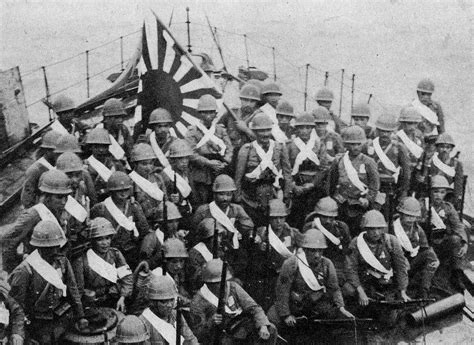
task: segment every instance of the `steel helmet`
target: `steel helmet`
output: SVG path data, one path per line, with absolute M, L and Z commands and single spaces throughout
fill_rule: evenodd
M 411 216 L 420 217 L 421 215 L 421 209 L 419 201 L 416 198 L 412 197 L 407 197 L 402 200 L 401 201 L 397 207 L 397 211 L 404 214 Z
M 182 218 L 182 216 L 177 206 L 173 203 L 169 201 L 166 201 L 167 211 L 167 221 L 170 221 L 180 219 Z
M 148 286 L 148 299 L 153 300 L 167 300 L 177 298 L 178 292 L 175 282 L 171 276 L 167 275 L 162 275 L 152 274 L 151 279 Z
M 170 112 L 166 109 L 162 108 L 157 108 L 151 112 L 148 124 L 168 123 L 172 123 L 174 122 Z
M 107 182 L 107 189 L 110 191 L 116 191 L 128 189 L 132 187 L 133 186 L 131 178 L 125 173 L 120 171 L 114 171 L 111 175 Z
M 164 242 L 163 246 L 164 254 L 165 258 L 187 258 L 188 254 L 185 246 L 183 242 L 180 240 L 176 238 L 169 238 Z
M 69 97 L 63 94 L 61 94 L 56 97 L 53 102 L 52 105 L 54 112 L 58 113 L 75 109 L 75 104 L 73 100 Z
M 199 239 L 206 239 L 214 236 L 214 229 L 217 229 L 218 233 L 220 233 L 224 231 L 224 229 L 221 224 L 217 222 L 214 218 L 208 217 L 210 218 L 205 218 L 201 220 L 197 227 L 197 231 Z
M 123 104 L 121 100 L 116 98 L 110 98 L 104 103 L 103 108 L 103 113 L 102 113 L 104 117 L 115 116 L 123 116 L 127 115 Z
M 50 170 L 43 173 L 40 178 L 39 183 L 39 190 L 44 193 L 55 194 L 59 194 L 63 195 L 72 193 L 71 185 L 70 180 L 66 174 L 62 171 L 55 169 L 54 170 Z
M 321 199 L 316 204 L 314 212 L 319 215 L 330 217 L 336 217 L 338 214 L 338 205 L 336 201 L 332 198 L 328 196 Z
M 131 161 L 134 162 L 146 160 L 151 160 L 156 159 L 156 157 L 152 148 L 149 144 L 143 143 L 139 143 L 134 146 L 131 153 Z
M 260 101 L 261 100 L 260 91 L 258 87 L 254 85 L 250 84 L 246 84 L 241 88 L 239 97 L 242 99 L 247 99 L 251 100 Z
M 112 224 L 108 219 L 102 217 L 99 217 L 92 219 L 90 223 L 90 238 L 104 237 L 105 236 L 111 235 L 115 235 L 116 231 Z
M 209 94 L 204 94 L 206 95 L 201 96 L 198 102 L 197 110 L 198 112 L 215 111 L 218 109 L 216 100 L 213 96 Z
M 447 180 L 446 177 L 445 177 L 441 175 L 436 175 L 431 177 L 431 189 L 438 188 L 452 189 Z
M 82 161 L 75 153 L 71 152 L 63 152 L 57 159 L 56 164 L 56 168 L 66 173 L 73 172 L 78 172 L 83 170 L 83 163 Z
M 328 123 L 331 118 L 330 114 L 328 109 L 322 106 L 319 106 L 312 111 L 312 115 L 314 118 L 314 122 L 317 123 Z
M 422 121 L 422 117 L 420 113 L 412 106 L 406 106 L 401 109 L 400 113 L 399 122 L 410 123 L 419 123 Z
M 260 96 L 260 94 L 264 84 L 262 80 L 256 79 L 249 79 L 246 84 L 249 85 L 253 85 L 257 87 Z
M 316 229 L 310 228 L 310 229 L 303 233 L 301 237 L 297 238 L 297 243 L 300 248 L 319 249 L 325 249 L 327 248 L 327 244 L 325 236 L 320 231 Z
M 296 117 L 294 125 L 295 127 L 302 126 L 315 126 L 315 121 L 314 116 L 310 113 L 309 113 L 305 112 L 307 113 L 302 113 L 302 114 Z
M 397 120 L 395 116 L 389 113 L 382 113 L 377 119 L 375 123 L 376 128 L 385 131 L 394 131 L 398 128 L 398 124 Z
M 260 112 L 254 116 L 250 124 L 249 128 L 253 130 L 268 130 L 272 129 L 273 123 L 269 116 L 266 114 L 262 112 Z
M 293 106 L 287 101 L 285 100 L 280 99 L 277 104 L 276 109 L 276 113 L 277 115 L 281 115 L 295 117 L 294 110 Z
M 420 81 L 417 86 L 417 91 L 429 93 L 433 93 L 434 91 L 434 84 L 430 79 L 426 78 Z
M 358 103 L 354 105 L 351 111 L 351 117 L 365 117 L 370 118 L 371 114 L 370 108 L 368 104 L 366 103 Z
M 285 217 L 289 214 L 288 213 L 285 203 L 282 200 L 278 199 L 271 199 L 273 200 L 269 200 L 269 205 L 268 203 L 269 209 L 269 216 L 272 217 Z
M 262 95 L 273 94 L 277 94 L 281 96 L 282 94 L 280 87 L 277 83 L 273 82 L 266 82 L 268 83 L 264 83 L 262 87 L 261 92 Z
M 437 137 L 436 144 L 436 145 L 443 144 L 448 144 L 453 146 L 454 148 L 455 144 L 454 141 L 451 135 L 450 135 L 446 133 L 442 133 Z
M 52 149 L 56 149 L 56 146 L 59 139 L 62 135 L 58 132 L 53 130 L 48 130 L 42 137 L 42 139 L 40 147 L 43 148 Z
M 204 267 L 203 269 L 202 276 L 203 281 L 206 283 L 220 282 L 222 273 L 223 265 L 223 261 L 219 258 L 215 259 L 213 259 L 207 262 Z M 227 269 L 226 280 L 230 280 L 232 277 L 231 273 Z
M 102 128 L 93 128 L 87 135 L 85 139 L 85 144 L 96 144 L 107 145 L 111 145 L 111 141 L 109 136 L 109 132 L 106 129 Z
M 233 179 L 229 176 L 224 174 L 221 174 L 215 178 L 212 189 L 213 192 L 226 192 L 235 191 L 236 189 L 235 183 Z
M 187 140 L 183 139 L 176 139 L 170 144 L 169 151 L 169 158 L 173 158 L 188 157 L 193 155 L 193 151 L 190 145 Z
M 50 247 L 63 246 L 66 242 L 62 230 L 56 222 L 47 220 L 42 220 L 34 227 L 30 241 L 30 245 L 37 247 Z
M 361 223 L 361 227 L 364 228 L 383 228 L 387 227 L 387 224 L 384 217 L 382 213 L 376 210 L 370 210 L 365 213 L 362 218 Z
M 133 343 L 133 344 L 140 343 L 147 341 L 150 337 L 145 325 L 140 319 L 140 318 L 134 315 L 127 315 L 119 321 L 117 325 L 116 331 L 116 335 L 114 341 L 118 343 L 128 344 Z
M 334 99 L 334 95 L 332 91 L 326 88 L 321 88 L 323 89 L 318 90 L 315 96 L 315 100 L 318 101 L 333 101 Z
M 82 151 L 80 147 L 78 139 L 73 135 L 71 134 L 64 134 L 58 139 L 55 151 L 53 152 L 58 153 L 70 152 L 77 153 L 81 153 Z
M 341 134 L 344 143 L 364 143 L 366 140 L 366 136 L 365 132 L 361 127 L 357 126 L 351 126 L 343 129 Z

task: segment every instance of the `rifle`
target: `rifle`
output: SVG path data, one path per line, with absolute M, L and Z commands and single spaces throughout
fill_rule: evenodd
M 425 166 L 426 156 L 427 155 L 426 150 L 424 150 L 420 160 L 417 165 L 413 179 L 416 183 L 415 189 L 415 193 L 416 197 L 421 197 L 419 196 L 423 195 L 423 191 L 425 183 L 421 182 L 418 183 L 416 180 L 416 173 L 420 173 L 420 174 L 424 175 L 425 170 Z
M 359 324 L 367 324 L 372 325 L 375 319 L 369 318 L 361 318 L 351 319 L 347 318 L 331 319 L 323 319 L 315 318 L 304 316 L 296 317 L 297 323 L 303 323 L 308 324 L 310 323 L 320 325 L 336 326 L 349 325 L 353 325 L 354 323 Z
M 218 239 L 217 224 L 217 220 L 214 221 L 214 226 L 213 243 L 213 259 L 218 258 Z
M 217 309 L 216 313 L 222 315 L 224 315 L 225 311 L 225 291 L 226 287 L 227 267 L 227 261 L 223 261 L 223 264 L 219 289 L 219 296 Z M 214 345 L 219 345 L 222 334 L 224 328 L 223 324 L 216 326 L 214 338 Z
M 163 276 L 167 274 L 166 267 L 166 259 L 164 249 L 161 250 L 162 260 L 162 274 Z
M 432 221 L 431 223 L 432 215 L 432 209 L 431 211 L 432 205 L 432 201 L 431 192 L 429 189 L 428 196 L 428 201 L 427 220 L 425 224 L 427 232 L 428 238 L 431 240 L 433 230 L 432 227 Z M 428 185 L 431 186 L 431 176 L 428 176 Z
M 177 183 L 177 175 L 175 171 L 174 174 L 173 189 L 173 194 L 178 194 Z
M 369 298 L 370 303 L 373 304 L 381 305 L 386 306 L 393 309 L 400 309 L 411 306 L 416 305 L 427 305 L 427 304 L 435 302 L 436 300 L 432 298 L 423 299 L 414 299 L 407 301 L 398 300 L 390 301 L 373 299 Z
M 176 345 L 181 345 L 181 330 L 182 326 L 181 313 L 181 305 L 180 307 L 181 302 L 179 297 L 177 298 L 176 315 Z
M 269 237 L 270 225 L 270 207 L 268 204 L 267 208 L 267 212 L 266 216 L 267 220 L 266 231 L 266 240 L 265 257 L 269 266 L 266 271 L 267 271 L 267 273 L 265 283 L 265 289 L 266 291 L 265 296 L 265 300 L 268 304 L 267 308 L 268 307 L 270 307 L 271 297 L 271 292 L 273 288 L 271 279 L 272 275 L 271 262 L 271 250 Z
M 163 226 L 164 239 L 166 239 L 170 237 L 170 235 L 168 229 L 168 213 L 166 199 L 163 199 L 163 223 L 162 228 Z
M 464 208 L 465 196 L 466 188 L 467 184 L 467 180 L 468 176 L 466 175 L 464 175 L 463 178 L 463 185 L 461 201 L 459 215 L 459 217 L 462 223 L 462 221 Z

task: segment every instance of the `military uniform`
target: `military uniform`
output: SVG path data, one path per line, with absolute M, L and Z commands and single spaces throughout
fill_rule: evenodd
M 424 140 L 423 133 L 418 129 L 416 129 L 412 132 L 408 132 L 404 131 L 407 137 L 418 146 L 421 148 L 425 147 L 424 146 Z M 397 135 L 397 139 L 399 143 L 399 144 L 404 146 L 408 154 L 409 164 L 412 172 L 415 170 L 421 157 L 417 158 L 409 149 Z
M 40 194 L 39 185 L 39 180 L 41 176 L 44 172 L 50 170 L 42 164 L 40 162 L 36 161 L 26 170 L 25 175 L 25 179 L 22 190 L 21 195 L 21 203 L 26 210 L 31 207 L 37 203 Z
M 150 232 L 146 234 L 141 243 L 139 253 L 140 261 L 144 260 L 148 262 L 150 269 L 153 269 L 161 265 L 162 261 L 162 244 L 156 233 L 156 230 L 162 231 L 159 228 L 154 231 Z
M 90 164 L 87 164 L 87 169 L 92 179 L 94 184 L 94 188 L 96 192 L 98 201 L 102 201 L 106 199 L 109 195 L 107 189 L 107 184 L 94 169 Z M 115 159 L 111 156 L 108 156 L 102 163 L 109 169 L 113 172 L 114 171 L 120 171 L 125 172 L 126 170 L 124 164 L 120 161 Z
M 174 178 L 172 181 L 163 171 L 160 175 L 163 182 L 164 187 L 164 191 L 168 196 L 175 193 L 179 194 L 179 201 L 177 205 L 179 211 L 182 217 L 180 223 L 180 227 L 186 229 L 192 228 L 192 225 L 190 221 L 194 205 L 196 205 L 198 201 L 197 198 L 197 192 L 195 189 L 194 184 L 192 180 L 187 172 L 185 174 L 176 172 L 189 184 L 191 189 L 191 193 L 186 197 L 184 197 L 177 187 L 175 192 Z
M 115 139 L 125 152 L 126 157 L 130 157 L 130 154 L 133 147 L 133 139 L 127 126 L 123 124 L 119 124 L 117 130 L 118 131 L 115 131 L 111 128 L 106 128 L 109 132 Z
M 438 133 L 444 133 L 445 131 L 444 114 L 441 106 L 438 102 L 431 100 L 426 106 L 429 108 L 436 114 L 439 124 L 437 127 Z M 420 122 L 419 127 L 419 129 L 423 132 L 424 132 L 428 129 L 426 125 L 425 121 Z
M 188 279 L 186 283 L 189 287 L 189 290 L 194 292 L 200 288 L 203 284 L 202 275 L 202 270 L 204 265 L 213 258 L 213 248 L 211 248 L 203 242 L 198 246 L 205 245 L 208 251 L 207 257 L 203 256 L 202 252 L 194 247 L 190 248 L 188 253 L 189 255 L 188 261 L 185 267 L 186 275 Z M 217 257 L 223 259 L 225 254 L 225 252 L 219 247 L 217 251 Z
M 324 143 L 328 157 L 329 162 L 330 162 L 335 158 L 337 154 L 344 153 L 345 151 L 341 136 L 338 133 L 330 131 L 325 131 L 325 133 L 324 134 L 319 136 L 322 144 L 323 143 Z
M 8 323 L 6 324 L 0 324 L 0 344 L 7 344 L 9 339 L 11 340 L 14 337 L 20 337 L 25 340 L 25 330 L 24 326 L 25 316 L 23 310 L 16 300 L 8 295 L 6 291 L 0 291 L 0 313 L 9 312 Z
M 190 157 L 190 172 L 196 191 L 195 197 L 200 205 L 212 201 L 212 196 L 211 189 L 212 183 L 216 175 L 208 165 L 210 160 L 218 160 L 229 165 L 232 159 L 233 148 L 224 126 L 217 124 L 215 128 L 215 136 L 223 141 L 226 147 L 224 155 L 219 154 L 221 149 L 216 143 L 209 140 L 198 148 L 196 146 L 204 136 L 204 134 L 197 126 L 190 126 L 186 135 L 186 139 L 195 152 L 193 156 Z
M 234 148 L 240 149 L 243 144 L 250 142 L 255 139 L 255 136 L 249 136 L 248 134 L 238 130 L 236 126 L 234 117 L 227 111 L 221 118 L 219 122 L 223 124 L 227 130 L 229 137 Z M 238 118 L 247 123 L 252 116 L 252 114 L 246 117 L 242 117 L 242 112 L 240 108 L 234 110 L 234 114 L 236 114 Z
M 135 183 L 133 183 L 132 192 L 135 199 L 140 205 L 146 218 L 151 227 L 157 228 L 156 227 L 158 223 L 163 217 L 162 207 L 159 206 L 162 202 L 155 199 L 150 196 L 144 191 Z M 152 183 L 154 183 L 158 186 L 160 190 L 164 192 L 164 196 L 163 200 L 167 199 L 166 195 L 166 191 L 165 184 L 161 175 L 155 173 L 151 173 L 146 179 Z
M 159 147 L 162 151 L 165 156 L 168 156 L 169 152 L 170 145 L 177 139 L 169 134 L 164 142 L 158 142 L 157 138 L 156 141 Z M 156 160 L 155 165 L 159 166 L 158 171 L 159 172 L 165 167 L 162 167 L 160 162 L 158 161 L 160 160 Z M 146 140 L 146 144 L 147 143 L 151 145 L 151 140 L 150 135 L 148 135 Z

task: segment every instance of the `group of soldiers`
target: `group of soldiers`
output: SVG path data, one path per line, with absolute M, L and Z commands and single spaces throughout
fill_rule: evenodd
M 133 132 L 122 123 L 128 114 L 120 99 L 108 99 L 103 106 L 103 123 L 88 129 L 74 115 L 74 102 L 63 95 L 54 104 L 62 134 L 53 129 L 43 135 L 36 162 L 28 169 L 21 197 L 24 210 L 4 238 L 3 268 L 9 275 L 2 278 L 0 286 L 2 335 L 13 344 L 58 344 L 72 322 L 85 333 L 92 325 L 91 318 L 99 308 L 114 308 L 123 315 L 117 327 L 115 342 L 131 344 L 207 344 L 275 344 L 278 336 L 295 328 L 301 318 L 353 318 L 368 315 L 387 321 L 387 313 L 375 303 L 379 300 L 405 301 L 429 297 L 435 271 L 445 266 L 455 289 L 463 289 L 461 274 L 468 247 L 467 229 L 459 217 L 463 204 L 463 169 L 452 137 L 445 132 L 442 108 L 431 99 L 434 83 L 426 79 L 417 84 L 418 97 L 398 114 L 384 113 L 375 120 L 375 128 L 368 125 L 371 115 L 368 104 L 354 104 L 349 125 L 331 112 L 333 93 L 323 88 L 315 95 L 319 106 L 310 112 L 296 114 L 292 105 L 284 99 L 278 83 L 250 79 L 240 89 L 241 107 L 218 116 L 217 100 L 209 94 L 201 97 L 196 108 L 200 118 L 186 130 L 184 140 L 177 137 L 173 127 L 176 115 L 160 107 L 149 114 L 148 127 Z

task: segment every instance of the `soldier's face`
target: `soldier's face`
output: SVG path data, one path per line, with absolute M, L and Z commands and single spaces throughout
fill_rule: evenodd
M 167 223 L 168 230 L 170 233 L 174 233 L 178 231 L 179 223 L 179 219 L 175 219 L 173 220 L 168 220 Z
M 271 129 L 267 129 L 263 130 L 254 130 L 255 134 L 257 138 L 257 142 L 261 145 L 268 145 L 270 141 L 271 137 Z
M 438 154 L 443 158 L 447 158 L 453 150 L 454 146 L 449 144 L 437 144 L 436 147 Z
M 332 225 L 335 221 L 335 217 L 326 216 L 322 215 L 319 215 L 320 220 L 323 225 Z
M 173 170 L 180 172 L 186 172 L 189 164 L 189 157 L 178 157 L 176 158 L 171 158 L 170 161 L 171 166 L 172 164 Z
M 171 125 L 168 123 L 158 123 L 154 125 L 154 131 L 158 139 L 164 139 L 168 136 Z
M 408 133 L 412 133 L 417 129 L 418 125 L 418 123 L 416 122 L 404 122 L 402 123 L 401 123 L 403 130 Z
M 64 210 L 65 205 L 67 201 L 68 194 L 48 194 L 46 198 L 45 197 L 45 202 L 49 208 L 53 211 L 57 211 L 56 212 Z
M 362 151 L 363 144 L 361 143 L 344 143 L 344 146 L 349 153 L 349 155 L 350 155 L 354 157 L 359 155 Z
M 119 125 L 123 123 L 123 117 L 121 116 L 108 116 L 103 118 L 103 122 L 105 127 L 108 128 L 115 128 L 119 126 Z
M 316 264 L 320 262 L 322 258 L 324 250 L 323 249 L 315 248 L 304 248 L 304 251 L 307 258 L 308 263 L 311 264 Z
M 94 239 L 93 245 L 95 250 L 100 253 L 105 253 L 110 248 L 112 237 L 111 235 L 106 235 L 108 236 L 97 237 L 99 238 Z
M 275 232 L 279 232 L 283 230 L 286 219 L 286 217 L 280 216 L 274 216 L 270 217 L 270 224 L 272 228 Z
M 245 115 L 250 115 L 255 111 L 257 104 L 257 102 L 258 101 L 249 99 L 241 98 L 241 110 L 244 116 Z
M 411 228 L 416 221 L 417 221 L 418 217 L 405 214 L 401 213 L 400 216 L 400 220 L 403 225 L 409 228 Z
M 71 111 L 66 111 L 57 113 L 59 120 L 61 123 L 62 124 L 68 126 L 71 124 L 74 117 L 74 110 L 69 110 Z
M 144 177 L 146 177 L 153 171 L 154 167 L 154 160 L 143 160 L 135 163 L 136 164 L 135 169 L 138 174 Z
M 369 119 L 368 117 L 358 116 L 352 116 L 353 124 L 361 127 L 364 128 L 366 127 Z
M 272 93 L 264 95 L 264 99 L 266 103 L 270 104 L 273 108 L 276 108 L 277 104 L 281 97 L 281 95 Z
M 121 190 L 113 191 L 111 193 L 112 198 L 116 201 L 125 201 L 129 199 L 131 194 L 131 189 L 129 188 Z
M 367 232 L 367 239 L 370 241 L 368 242 L 374 243 L 378 242 L 381 238 L 384 231 L 384 228 L 365 228 L 365 229 Z
M 330 110 L 332 103 L 332 101 L 317 101 L 317 102 L 320 106 L 324 107 L 328 110 Z
M 376 129 L 377 135 L 382 139 L 390 139 L 390 137 L 392 133 L 392 131 L 383 130 L 378 128 Z
M 315 125 L 315 126 L 317 133 L 324 133 L 326 131 L 328 123 L 326 122 L 320 123 L 322 122 L 317 122 Z
M 173 276 L 179 273 L 183 270 L 185 261 L 184 258 L 166 258 L 166 263 L 167 271 Z
M 285 115 L 279 114 L 277 114 L 278 124 L 279 122 L 280 127 L 284 126 L 288 127 L 292 118 L 293 117 Z
M 170 316 L 172 312 L 176 305 L 176 300 L 177 299 L 173 298 L 172 299 L 156 300 L 151 300 L 151 308 L 154 313 L 161 318 L 166 318 Z
M 101 158 L 105 158 L 108 154 L 108 151 L 109 145 L 96 144 L 92 144 L 90 147 L 91 150 L 94 157 L 100 160 Z
M 420 102 L 426 105 L 430 103 L 431 101 L 431 95 L 433 94 L 429 93 L 420 91 L 417 91 Z
M 38 248 L 40 255 L 45 261 L 51 262 L 53 258 L 59 254 L 60 247 L 58 246 L 54 246 L 52 247 L 42 247 Z
M 71 186 L 73 189 L 77 189 L 79 185 L 82 180 L 82 172 L 80 171 L 75 171 L 71 172 L 67 172 L 66 174 L 69 178 L 71 182 Z
M 438 203 L 442 202 L 445 198 L 447 193 L 447 190 L 444 188 L 432 188 L 431 190 L 432 198 L 434 203 Z
M 199 113 L 203 122 L 206 127 L 210 127 L 217 114 L 215 111 L 203 111 Z
M 309 140 L 311 133 L 312 129 L 314 128 L 313 126 L 305 125 L 303 126 L 296 126 L 298 138 L 299 137 L 305 141 Z
M 222 209 L 226 209 L 230 204 L 233 196 L 233 192 L 229 191 L 227 192 L 215 192 L 214 195 L 214 199 L 217 205 Z

